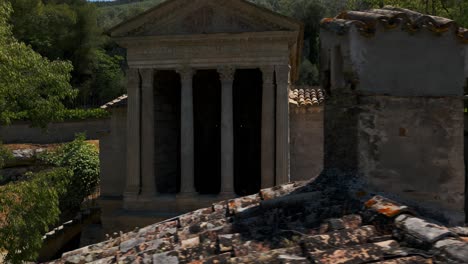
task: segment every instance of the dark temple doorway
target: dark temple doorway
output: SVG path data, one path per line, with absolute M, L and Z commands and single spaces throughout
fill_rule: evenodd
M 179 75 L 174 71 L 156 71 L 154 81 L 154 137 L 155 150 L 154 165 L 156 180 L 156 185 L 159 193 L 163 193 L 174 194 L 180 192 L 180 178 L 181 174 L 180 165 L 180 149 L 181 135 L 180 131 L 181 113 L 181 102 L 180 98 L 181 94 L 181 83 Z
M 193 81 L 194 124 L 194 139 L 195 155 L 194 159 L 195 185 L 197 191 L 201 194 L 217 194 L 220 192 L 221 172 L 221 129 L 220 125 L 221 119 L 221 84 L 217 70 L 199 70 L 195 75 Z
M 261 187 L 261 129 L 262 107 L 262 74 L 260 70 L 255 69 L 247 70 L 243 69 L 236 71 L 233 90 L 234 132 L 234 166 L 235 190 L 238 195 L 249 195 L 258 192 Z

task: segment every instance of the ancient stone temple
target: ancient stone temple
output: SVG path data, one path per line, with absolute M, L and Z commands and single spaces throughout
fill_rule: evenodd
M 119 45 L 127 49 L 129 69 L 128 82 L 126 146 L 103 153 L 114 157 L 115 174 L 110 178 L 103 178 L 103 193 L 109 195 L 123 195 L 124 207 L 130 209 L 149 209 L 168 210 L 198 208 L 201 204 L 225 197 L 255 193 L 261 188 L 289 182 L 289 85 L 297 79 L 302 47 L 303 27 L 300 22 L 271 12 L 242 0 L 221 1 L 217 0 L 171 0 L 111 29 L 110 34 Z M 117 152 L 126 152 L 126 165 L 122 165 L 122 154 Z
M 466 79 L 465 66 L 465 50 L 468 37 L 467 30 L 460 28 L 453 20 L 425 15 L 408 10 L 388 7 L 364 12 L 350 11 L 333 18 L 323 20 L 321 33 L 322 53 L 322 71 L 325 80 L 324 87 L 329 95 L 325 109 L 325 169 L 355 172 L 373 191 L 388 193 L 411 204 L 417 204 L 435 214 L 443 214 L 453 222 L 462 222 L 464 217 L 465 172 L 463 139 L 463 93 Z

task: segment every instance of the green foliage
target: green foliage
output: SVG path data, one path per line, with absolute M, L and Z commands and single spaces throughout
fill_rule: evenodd
M 57 113 L 64 108 L 63 101 L 70 98 L 73 98 L 76 94 L 69 84 L 72 66 L 68 62 L 56 61 L 52 62 L 42 57 L 28 46 L 16 40 L 12 35 L 11 29 L 8 20 L 12 10 L 9 4 L 4 2 L 0 2 L 0 123 L 4 124 L 8 124 L 19 115 L 26 113 L 33 121 L 34 125 L 44 126 L 48 122 L 53 121 L 57 119 Z
M 62 210 L 67 209 L 67 210 L 74 209 L 79 207 L 84 198 L 88 196 L 94 192 L 99 183 L 99 171 L 100 167 L 99 160 L 99 154 L 96 146 L 85 142 L 85 136 L 81 134 L 72 142 L 65 144 L 52 152 L 44 154 L 41 158 L 45 162 L 54 166 L 68 168 L 73 172 L 73 176 L 66 187 L 66 193 L 60 203 L 60 207 Z
M 110 115 L 110 113 L 103 109 L 98 108 L 94 109 L 66 109 L 59 112 L 58 115 L 60 116 L 61 120 L 78 120 L 95 119 L 108 118 Z
M 0 187 L 0 238 L 0 249 L 5 249 L 8 253 L 5 261 L 14 263 L 23 263 L 23 261 L 34 261 L 42 245 L 42 236 L 48 231 L 49 227 L 57 222 L 60 214 L 59 205 L 59 197 L 65 194 L 65 186 L 69 185 L 69 180 L 71 176 L 71 172 L 65 169 L 57 169 L 32 175 L 30 180 L 6 185 Z
M 55 117 L 53 121 L 60 122 L 70 120 L 75 120 L 98 119 L 107 118 L 111 115 L 108 111 L 98 108 L 93 109 L 62 109 L 56 112 Z M 15 120 L 32 121 L 34 117 L 30 116 L 26 111 L 16 113 L 11 116 L 11 120 Z
M 124 61 L 124 57 L 117 55 L 108 55 L 104 50 L 100 49 L 95 52 L 95 57 L 96 61 L 92 67 L 93 74 L 91 78 L 82 84 L 80 97 L 82 96 L 81 100 L 87 105 L 101 105 L 118 97 L 125 93 L 125 81 L 124 72 L 121 66 Z
M 306 85 L 319 85 L 319 72 L 316 64 L 312 64 L 309 60 L 305 59 L 301 62 L 300 69 L 300 75 L 299 84 Z
M 5 166 L 5 162 L 12 158 L 13 155 L 12 155 L 11 151 L 6 148 L 2 145 L 2 142 L 0 142 L 0 169 L 4 167 L 2 166 Z M 1 178 L 1 174 L 0 176 Z
M 59 59 L 71 61 L 73 68 L 71 85 L 79 90 L 79 96 L 71 103 L 66 105 L 70 107 L 97 106 L 107 102 L 108 97 L 122 90 L 122 81 L 124 74 L 122 70 L 116 71 L 122 64 L 122 58 L 108 55 L 103 50 L 106 40 L 97 24 L 98 11 L 95 5 L 83 0 L 8 0 L 12 2 L 14 12 L 11 21 L 13 25 L 13 33 L 20 40 L 32 46 L 33 49 L 49 59 Z
M 144 1 L 118 1 L 115 3 L 107 4 L 99 8 L 98 13 L 98 25 L 102 28 L 106 30 L 152 7 L 164 1 L 165 0 L 148 0 Z

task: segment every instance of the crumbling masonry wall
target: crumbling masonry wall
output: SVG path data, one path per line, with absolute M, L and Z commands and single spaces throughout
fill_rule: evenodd
M 426 209 L 432 213 L 440 215 L 450 222 L 463 222 L 465 191 L 463 88 L 465 84 L 466 69 L 465 46 L 456 35 L 456 24 L 438 24 L 429 17 L 417 21 L 429 21 L 440 28 L 447 27 L 445 31 L 437 33 L 424 27 L 414 27 L 410 34 L 406 28 L 412 20 L 419 16 L 411 13 L 411 18 L 397 20 L 394 16 L 400 12 L 399 16 L 404 18 L 407 11 L 396 9 L 345 13 L 334 19 L 327 19 L 322 22 L 321 36 L 323 85 L 328 94 L 325 110 L 325 170 L 335 170 L 355 173 L 370 192 L 383 193 Z M 382 21 L 393 21 L 391 26 L 376 20 L 377 16 Z M 389 17 L 383 20 L 386 13 Z
M 434 205 L 452 211 L 458 211 L 463 208 L 464 198 L 464 173 L 463 110 L 463 105 L 461 99 L 446 97 L 439 98 L 422 97 L 365 96 L 360 98 L 361 104 L 358 124 L 359 136 L 359 143 L 358 150 L 361 170 L 371 186 L 375 186 L 385 192 L 391 193 L 429 205 Z

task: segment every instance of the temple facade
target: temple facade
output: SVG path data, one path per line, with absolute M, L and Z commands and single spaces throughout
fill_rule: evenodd
M 120 142 L 115 142 L 117 137 L 109 137 L 102 142 L 113 147 L 103 150 L 101 154 L 109 165 L 104 169 L 101 187 L 104 196 L 122 196 L 125 209 L 152 209 L 172 211 L 186 211 L 217 200 L 254 193 L 260 189 L 290 182 L 290 132 L 289 127 L 290 84 L 297 80 L 303 41 L 303 25 L 299 22 L 272 12 L 242 0 L 225 1 L 203 0 L 190 1 L 172 0 L 164 3 L 110 30 L 111 37 L 121 46 L 127 49 L 128 65 L 128 95 L 104 107 L 127 106 L 121 110 L 115 110 L 113 115 L 114 123 L 126 131 L 120 135 Z

